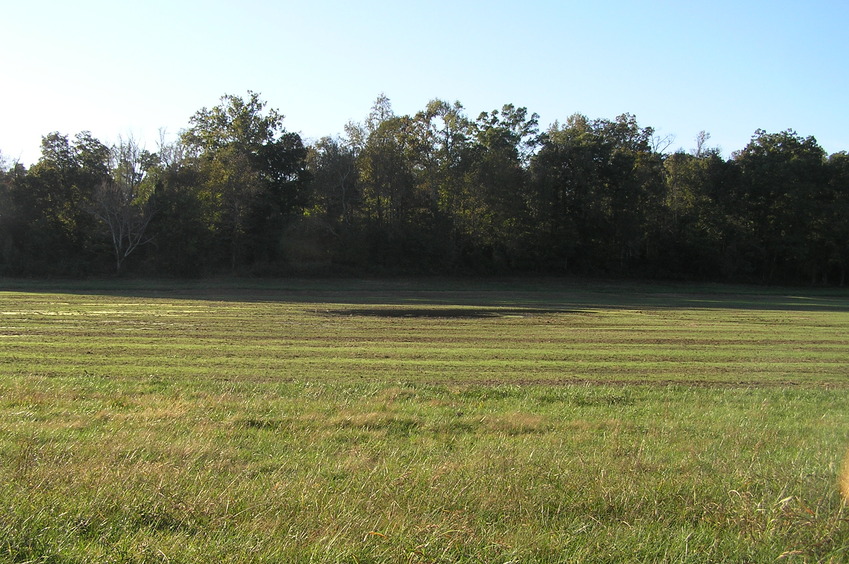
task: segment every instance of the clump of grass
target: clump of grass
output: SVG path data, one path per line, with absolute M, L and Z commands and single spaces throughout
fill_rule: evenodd
M 543 433 L 555 427 L 542 416 L 537 414 L 522 412 L 514 412 L 484 419 L 488 428 L 495 432 L 502 432 L 512 436 L 526 434 Z
M 845 501 L 849 504 L 849 451 L 847 451 L 843 461 L 843 465 L 839 480 L 839 485 L 841 493 Z

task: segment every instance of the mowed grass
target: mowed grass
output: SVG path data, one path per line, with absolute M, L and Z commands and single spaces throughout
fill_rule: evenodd
M 714 286 L 596 285 L 540 281 L 472 282 L 435 280 L 422 282 L 314 281 L 184 283 L 7 284 L 0 296 L 0 562 L 787 562 L 849 561 L 849 513 L 838 489 L 849 436 L 849 293 Z

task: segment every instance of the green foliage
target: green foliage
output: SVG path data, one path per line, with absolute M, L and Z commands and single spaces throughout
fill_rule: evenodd
M 565 125 L 555 124 L 543 138 L 542 147 L 532 162 L 532 170 L 534 177 L 533 218 L 542 228 L 537 230 L 536 251 L 545 262 L 560 270 L 567 270 L 571 266 L 581 272 L 600 267 L 610 271 L 627 271 L 646 258 L 650 229 L 657 224 L 661 210 L 663 187 L 661 156 L 651 150 L 649 142 L 653 133 L 652 128 L 640 128 L 632 115 L 624 114 L 614 121 L 602 120 L 591 121 L 580 115 L 572 116 Z
M 286 132 L 282 125 L 283 116 L 273 110 L 263 115 L 265 105 L 256 93 L 250 92 L 248 101 L 230 94 L 222 97 L 221 104 L 210 110 L 203 108 L 192 117 L 190 128 L 183 133 L 182 141 L 190 151 L 203 178 L 203 194 L 211 222 L 210 229 L 220 244 L 229 251 L 229 263 L 231 270 L 253 262 L 270 262 L 277 259 L 278 245 L 290 215 L 295 208 L 305 203 L 303 189 L 306 178 L 305 164 L 306 152 L 298 135 Z
M 460 103 L 434 99 L 416 114 L 396 115 L 388 97 L 380 95 L 362 123 L 347 123 L 344 137 L 326 137 L 305 146 L 299 135 L 284 130 L 283 116 L 250 91 L 246 98 L 226 94 L 215 108 L 198 110 L 176 144 L 160 146 L 156 155 L 138 149 L 131 160 L 120 145 L 109 149 L 85 131 L 72 140 L 56 132 L 44 137 L 42 159 L 29 170 L 15 166 L 0 178 L 0 272 L 10 275 L 88 275 L 124 271 L 124 260 L 130 273 L 171 275 L 320 273 L 373 274 L 541 273 L 782 283 L 845 284 L 849 254 L 844 217 L 849 213 L 845 152 L 827 158 L 813 137 L 757 130 L 750 143 L 727 160 L 706 144 L 710 135 L 700 132 L 693 152 L 666 153 L 667 142 L 629 113 L 607 120 L 576 114 L 540 133 L 537 115 L 512 103 L 470 119 Z
M 20 255 L 32 257 L 19 265 L 25 274 L 45 274 L 58 266 L 74 274 L 84 274 L 91 264 L 97 231 L 96 221 L 90 212 L 96 188 L 109 176 L 109 149 L 91 136 L 87 131 L 77 135 L 73 143 L 64 135 L 53 133 L 42 139 L 42 157 L 20 180 L 14 183 L 11 197 L 18 216 L 19 235 L 13 239 Z
M 758 129 L 747 147 L 734 156 L 741 172 L 739 203 L 744 207 L 744 218 L 751 228 L 755 240 L 762 250 L 758 265 L 768 279 L 775 278 L 781 270 L 811 268 L 814 280 L 827 259 L 817 247 L 818 223 L 832 204 L 826 178 L 825 155 L 813 137 L 802 138 L 791 130 L 771 135 Z

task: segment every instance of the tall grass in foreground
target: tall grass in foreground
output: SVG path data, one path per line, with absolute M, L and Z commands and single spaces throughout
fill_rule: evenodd
M 846 392 L 845 303 L 832 301 L 825 310 L 754 307 L 716 307 L 701 309 L 648 308 L 589 293 L 510 292 L 488 294 L 488 304 L 468 303 L 466 294 L 441 297 L 452 303 L 420 303 L 423 294 L 388 293 L 380 304 L 361 294 L 319 302 L 294 299 L 205 301 L 141 297 L 0 294 L 3 347 L 0 363 L 0 562 L 748 562 L 849 560 L 849 514 L 840 495 L 840 477 L 849 440 L 849 397 Z M 800 362 L 815 365 L 793 380 Z M 51 355 L 34 362 L 39 349 Z M 692 370 L 699 385 L 686 380 Z

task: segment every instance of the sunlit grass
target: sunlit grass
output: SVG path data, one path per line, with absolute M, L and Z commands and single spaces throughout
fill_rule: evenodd
M 449 291 L 405 284 L 303 284 L 290 288 L 115 288 L 97 293 L 5 292 L 0 299 L 0 561 L 225 562 L 589 562 L 843 561 L 849 558 L 849 516 L 839 490 L 849 438 L 849 298 L 839 295 L 790 296 L 779 292 L 745 295 L 720 288 L 692 294 L 647 286 L 633 295 L 551 284 L 453 286 Z

